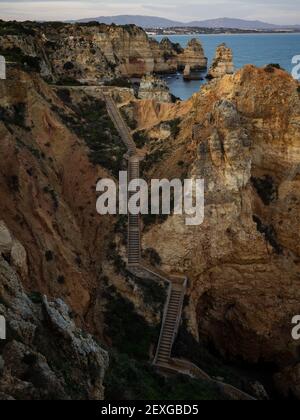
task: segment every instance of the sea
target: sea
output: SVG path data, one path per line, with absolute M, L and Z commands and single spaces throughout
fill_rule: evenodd
M 237 70 L 247 64 L 252 64 L 261 67 L 271 63 L 278 64 L 287 71 L 291 72 L 293 67 L 292 58 L 296 55 L 300 55 L 300 34 L 291 34 L 228 34 L 186 35 L 169 35 L 168 37 L 173 43 L 178 43 L 185 48 L 191 38 L 197 38 L 201 41 L 210 65 L 212 62 L 217 46 L 224 42 L 233 50 L 234 63 Z M 202 84 L 207 82 L 205 80 L 201 81 L 184 81 L 181 74 L 163 76 L 166 81 L 173 95 L 183 100 L 187 99 L 200 89 Z M 154 36 L 156 40 L 160 41 L 165 36 Z M 204 72 L 203 76 L 207 75 Z

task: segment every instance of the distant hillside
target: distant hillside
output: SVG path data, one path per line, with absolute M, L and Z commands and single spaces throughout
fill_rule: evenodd
M 121 15 L 117 16 L 109 16 L 92 18 L 82 19 L 76 22 L 84 23 L 94 21 L 101 23 L 110 24 L 114 23 L 118 25 L 134 24 L 141 27 L 146 28 L 164 28 L 178 26 L 183 26 L 184 24 L 180 22 L 173 21 L 168 19 L 157 17 L 148 16 L 132 15 Z
M 231 28 L 238 29 L 257 30 L 261 30 L 268 29 L 275 30 L 280 28 L 280 26 L 259 21 L 251 21 L 239 19 L 223 18 L 214 19 L 201 21 L 192 21 L 186 25 L 195 27 L 216 28 Z
M 266 30 L 289 29 L 289 28 L 293 29 L 300 28 L 300 25 L 296 26 L 285 25 L 277 25 L 259 21 L 251 21 L 240 19 L 226 18 L 222 18 L 207 20 L 200 20 L 189 22 L 183 22 L 175 21 L 159 17 L 136 15 L 120 15 L 116 16 L 108 16 L 89 18 L 78 20 L 76 21 L 83 23 L 94 21 L 107 24 L 110 24 L 114 23 L 118 25 L 134 24 L 144 28 L 158 28 L 181 27 L 191 27 L 214 28 L 224 28 L 252 30 Z

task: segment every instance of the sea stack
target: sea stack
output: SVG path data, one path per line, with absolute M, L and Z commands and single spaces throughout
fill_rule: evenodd
M 207 64 L 208 60 L 205 56 L 203 47 L 200 41 L 194 38 L 194 39 L 190 40 L 188 44 L 183 53 L 179 55 L 179 68 L 184 69 L 189 64 L 191 71 L 198 71 L 207 69 Z
M 169 89 L 164 81 L 159 78 L 149 74 L 143 77 L 141 81 L 138 93 L 138 98 L 144 100 L 155 100 L 159 102 L 172 102 L 172 97 L 170 93 Z
M 227 74 L 234 74 L 233 54 L 231 48 L 227 47 L 228 46 L 224 43 L 217 48 L 215 57 L 211 66 L 208 73 L 207 78 L 209 79 L 218 78 L 222 77 Z

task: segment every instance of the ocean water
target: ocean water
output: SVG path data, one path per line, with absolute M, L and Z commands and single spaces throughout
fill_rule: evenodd
M 242 67 L 247 64 L 253 64 L 259 67 L 272 63 L 277 63 L 288 72 L 292 72 L 292 58 L 296 55 L 300 55 L 300 34 L 233 34 L 215 35 L 174 35 L 168 36 L 172 42 L 178 43 L 185 48 L 190 39 L 197 38 L 201 40 L 210 65 L 213 59 L 217 46 L 224 42 L 233 50 L 234 58 L 234 63 L 237 69 Z M 175 96 L 185 100 L 197 92 L 205 81 L 194 81 L 186 82 L 182 80 L 182 75 L 174 75 L 164 77 L 171 91 Z M 155 39 L 159 41 L 165 36 L 156 36 Z

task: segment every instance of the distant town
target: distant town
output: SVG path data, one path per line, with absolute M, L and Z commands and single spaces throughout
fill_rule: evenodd
M 146 28 L 147 34 L 151 36 L 164 35 L 168 36 L 171 35 L 187 35 L 210 34 L 251 34 L 255 33 L 259 34 L 272 33 L 300 33 L 300 28 L 276 29 L 250 29 L 228 28 L 221 28 L 193 27 L 172 27 L 168 28 Z

